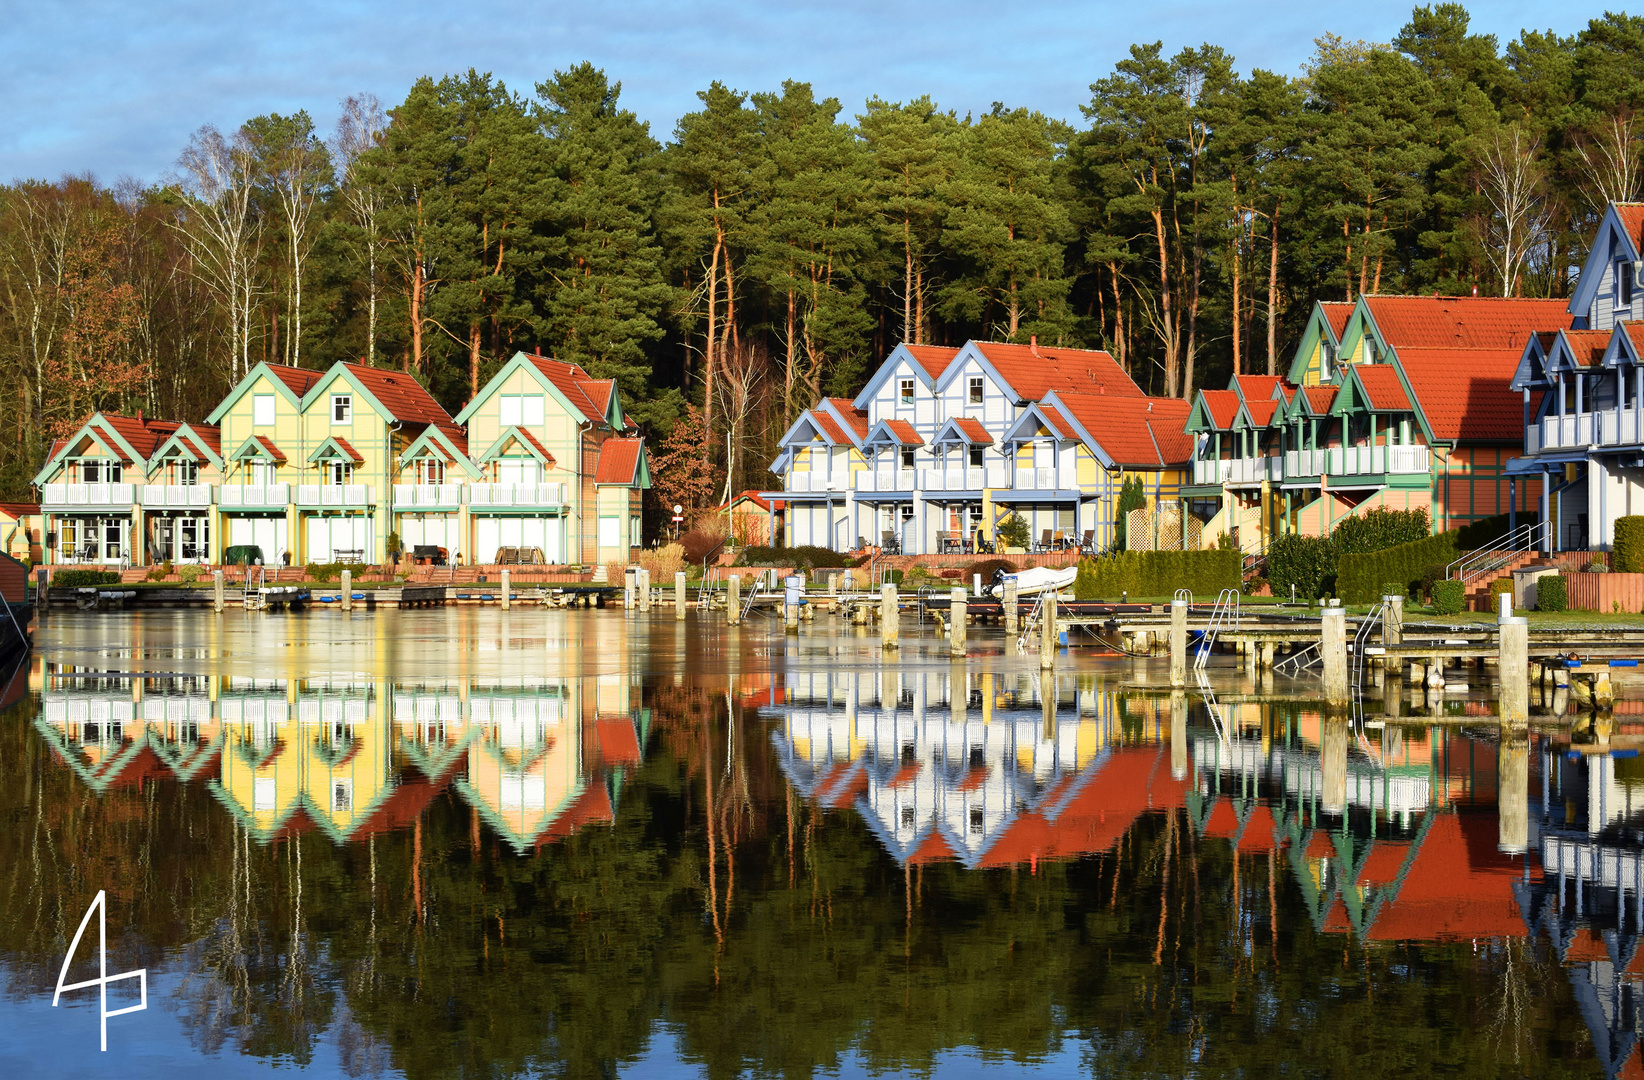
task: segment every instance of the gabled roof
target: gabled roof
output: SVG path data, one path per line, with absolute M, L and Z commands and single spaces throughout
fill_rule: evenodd
M 1350 367 L 1352 381 L 1362 388 L 1367 406 L 1374 411 L 1411 411 L 1412 407 L 1396 369 L 1391 365 L 1375 365 L 1357 364 Z
M 823 399 L 820 407 L 832 413 L 857 446 L 866 438 L 871 426 L 868 414 L 864 409 L 856 408 L 851 399 L 832 397 Z
M 1059 410 L 1052 404 L 1045 402 L 1033 402 L 1007 429 L 1001 441 L 1008 443 L 1030 442 L 1040 437 L 1041 430 L 1047 431 L 1052 435 L 1063 440 L 1077 440 L 1081 436 L 1075 425 Z
M 902 347 L 923 367 L 933 381 L 939 379 L 958 354 L 959 349 L 936 346 L 904 344 Z
M 1231 430 L 1237 415 L 1240 402 L 1239 395 L 1233 390 L 1201 390 L 1197 394 L 1187 422 L 1193 430 Z
M 551 466 L 557 464 L 556 459 L 540 442 L 521 426 L 509 425 L 500 432 L 498 437 L 476 460 L 480 462 L 488 462 L 504 456 L 504 451 L 512 444 L 516 442 L 531 456 L 543 463 Z
M 1037 401 L 1053 390 L 1099 394 L 1117 397 L 1143 397 L 1143 392 L 1108 352 L 1029 345 L 971 341 L 960 352 L 976 354 L 1021 401 Z
M 444 430 L 448 436 L 465 441 L 466 436 L 462 429 L 415 378 L 405 372 L 340 361 L 330 369 L 310 389 L 304 399 L 305 409 L 322 395 L 329 395 L 331 383 L 338 377 L 344 378 L 370 397 L 387 419 L 404 424 L 431 424 Z
M 1601 219 L 1587 258 L 1567 306 L 1568 314 L 1585 319 L 1592 308 L 1603 279 L 1603 266 L 1611 257 L 1611 236 L 1621 241 L 1621 256 L 1634 262 L 1644 256 L 1644 203 L 1611 203 Z
M 1113 398 L 1102 395 L 1053 392 L 1044 404 L 1055 408 L 1075 425 L 1080 437 L 1104 465 L 1160 468 L 1187 464 L 1192 457 L 1196 440 L 1184 428 L 1190 405 L 1184 400 L 1172 398 Z
M 1448 348 L 1428 349 L 1405 347 L 1397 350 L 1397 361 L 1431 438 L 1438 441 L 1492 441 L 1523 442 L 1523 399 L 1510 385 L 1520 355 L 1518 349 L 1456 351 Z
M 229 456 L 228 460 L 239 461 L 255 458 L 269 460 L 282 464 L 287 462 L 287 456 L 266 436 L 256 435 L 246 438 L 235 451 Z
M 260 362 L 251 368 L 206 418 L 208 423 L 215 424 L 262 378 L 266 376 L 273 390 L 287 399 L 294 409 L 301 410 L 304 396 L 327 372 Z
M 980 421 L 969 417 L 958 417 L 947 420 L 937 432 L 932 441 L 934 446 L 949 443 L 957 443 L 973 445 L 991 445 L 994 441 L 993 436 Z
M 338 436 L 332 436 L 325 439 L 307 458 L 309 463 L 340 459 L 348 460 L 357 466 L 364 464 L 364 458 L 351 445 L 346 439 Z
M 192 461 L 208 463 L 220 467 L 222 463 L 220 444 L 220 429 L 213 425 L 200 424 L 196 425 L 182 424 L 179 429 L 163 442 L 150 457 L 150 468 L 164 458 L 177 457 Z
M 478 478 L 480 473 L 467 453 L 466 443 L 459 445 L 440 428 L 432 425 L 426 425 L 421 432 L 406 448 L 399 457 L 399 464 L 403 467 L 420 458 L 436 457 L 450 464 L 455 463 L 473 478 Z
M 1352 302 L 1328 302 L 1320 301 L 1318 307 L 1325 317 L 1325 324 L 1332 334 L 1336 344 L 1340 343 L 1341 336 L 1345 332 L 1346 326 L 1355 306 Z
M 1236 375 L 1231 378 L 1229 389 L 1236 391 L 1242 401 L 1277 400 L 1286 381 L 1279 376 L 1257 375 Z
M 1367 313 L 1382 341 L 1396 351 L 1408 347 L 1430 349 L 1496 350 L 1511 349 L 1517 355 L 1531 334 L 1570 326 L 1571 319 L 1562 301 L 1520 298 L 1388 295 L 1362 295 L 1358 310 Z M 1343 342 L 1347 350 L 1356 346 L 1356 340 Z M 1357 339 L 1350 323 L 1347 337 Z
M 125 465 L 141 465 L 146 472 L 148 459 L 182 426 L 179 422 L 147 419 L 140 415 L 134 417 L 110 413 L 95 412 L 69 437 L 53 444 L 52 451 L 31 483 L 44 484 L 48 477 L 60 463 L 59 459 L 86 438 L 94 439 Z
M 524 370 L 534 377 L 576 421 L 606 424 L 625 431 L 631 426 L 622 416 L 615 381 L 596 379 L 578 365 L 537 354 L 519 351 L 506 362 L 456 416 L 454 424 L 466 423 L 495 393 L 514 372 Z
M 876 445 L 886 444 L 905 446 L 924 446 L 924 440 L 911 425 L 904 421 L 891 419 L 881 421 L 872 428 L 864 442 Z
M 1435 811 L 1436 817 L 1427 828 L 1395 894 L 1376 913 L 1365 934 L 1370 940 L 1458 940 L 1523 937 L 1527 931 L 1514 892 L 1514 884 L 1525 871 L 1517 858 L 1497 851 L 1496 818 L 1492 815 L 1461 814 L 1451 811 Z
M 636 438 L 608 438 L 601 445 L 594 478 L 595 484 L 609 484 L 645 487 L 650 485 L 646 466 L 643 440 Z
M 818 428 L 827 435 L 828 439 L 835 445 L 841 445 L 848 444 L 852 441 L 846 433 L 844 428 L 832 414 L 825 410 L 811 410 L 811 415 Z
M 898 372 L 906 372 L 929 388 L 934 387 L 961 350 L 952 348 L 900 343 L 890 353 L 869 378 L 861 391 L 852 401 L 853 406 L 866 407 L 872 400 L 879 388 Z
M 110 428 L 116 431 L 141 460 L 151 457 L 161 444 L 181 427 L 180 422 L 146 419 L 141 415 L 130 417 L 117 414 L 100 413 L 96 416 Z
M 1291 401 L 1290 416 L 1306 415 L 1317 416 L 1328 416 L 1338 390 L 1336 385 L 1302 387 Z
M 1254 428 L 1260 430 L 1268 426 L 1281 406 L 1281 402 L 1274 399 L 1247 399 L 1240 407 L 1234 423 L 1235 428 L 1244 429 Z
M 299 397 L 306 394 L 321 378 L 326 373 L 322 370 L 308 369 L 282 365 L 266 364 L 266 371 Z

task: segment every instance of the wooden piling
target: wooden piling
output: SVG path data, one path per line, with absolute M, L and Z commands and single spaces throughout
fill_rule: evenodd
M 1527 725 L 1529 712 L 1528 629 L 1526 617 L 1508 617 L 1501 620 L 1498 637 L 1498 681 L 1500 689 L 1500 717 L 1503 725 Z
M 1019 586 L 1015 580 L 1007 579 L 1003 585 L 1002 594 L 1002 602 L 1006 633 L 1008 637 L 1016 637 L 1019 633 Z
M 953 587 L 950 592 L 950 618 L 949 623 L 950 653 L 953 657 L 962 658 L 966 655 L 967 615 L 967 591 L 961 587 Z
M 880 595 L 882 647 L 887 650 L 898 648 L 899 621 L 898 599 L 896 585 L 889 583 L 881 585 Z
M 213 571 L 213 611 L 220 613 L 225 609 L 225 587 L 224 572 L 220 569 Z M 44 594 L 43 583 L 38 595 L 43 598 Z M 42 584 L 44 580 L 44 570 L 41 574 Z
M 352 571 L 346 568 L 341 571 L 341 608 L 345 611 L 352 611 Z
M 1186 684 L 1187 654 L 1187 602 L 1183 600 L 1173 600 L 1171 607 L 1170 644 L 1170 684 L 1172 688 L 1184 688 Z
M 740 575 L 731 575 L 728 579 L 726 612 L 727 626 L 735 626 L 740 623 L 741 617 L 740 587 L 741 583 Z
M 1058 646 L 1058 634 L 1057 619 L 1058 595 L 1054 590 L 1043 593 L 1042 602 L 1040 633 L 1040 669 L 1049 669 L 1053 667 Z
M 1327 705 L 1340 708 L 1349 704 L 1349 691 L 1346 646 L 1346 629 L 1345 610 L 1337 606 L 1324 608 L 1321 619 L 1321 644 L 1324 698 Z
M 1404 623 L 1404 607 L 1405 597 L 1401 595 L 1392 595 L 1384 597 L 1385 606 L 1382 628 L 1382 642 L 1385 647 L 1402 644 L 1402 631 Z M 1402 669 L 1402 661 L 1396 657 L 1388 656 L 1385 660 L 1385 670 L 1391 673 L 1399 673 Z
M 683 621 L 686 617 L 687 594 L 686 577 L 685 572 L 681 571 L 675 574 L 674 588 L 675 598 L 675 621 Z

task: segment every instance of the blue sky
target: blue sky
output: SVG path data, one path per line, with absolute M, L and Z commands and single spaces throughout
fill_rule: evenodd
M 996 100 L 1076 121 L 1090 83 L 1108 73 L 1132 42 L 1163 39 L 1168 51 L 1209 40 L 1232 51 L 1242 71 L 1256 66 L 1293 73 L 1312 51 L 1312 39 L 1328 31 L 1350 38 L 1387 39 L 1408 19 L 1409 3 L 1267 0 L 1260 3 L 1096 0 L 1013 4 L 990 0 L 903 3 L 861 0 L 790 4 L 682 0 L 600 4 L 515 0 L 328 0 L 169 0 L 5 0 L 0 12 L 0 180 L 90 172 L 107 183 L 126 175 L 150 182 L 164 178 L 193 130 L 208 122 L 227 129 L 254 115 L 305 109 L 328 131 L 342 97 L 367 90 L 393 106 L 415 78 L 479 68 L 526 94 L 556 69 L 589 59 L 623 84 L 623 100 L 665 140 L 678 116 L 695 106 L 695 92 L 716 78 L 742 90 L 774 89 L 787 77 L 813 83 L 819 96 L 837 96 L 852 115 L 870 94 L 901 101 L 924 93 L 960 113 L 985 110 Z M 1471 4 L 1474 28 L 1508 40 L 1526 26 L 1573 33 L 1607 6 L 1599 1 Z

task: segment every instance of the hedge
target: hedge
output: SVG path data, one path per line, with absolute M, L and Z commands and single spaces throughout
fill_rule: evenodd
M 1213 598 L 1223 589 L 1239 589 L 1242 581 L 1242 556 L 1238 550 L 1216 550 L 1195 551 L 1128 551 L 1081 561 L 1073 588 L 1077 600 L 1116 599 L 1127 592 L 1131 597 L 1166 597 L 1181 588 L 1189 589 L 1196 598 Z
M 1400 545 L 1376 552 L 1340 556 L 1337 568 L 1336 593 L 1346 604 L 1376 603 L 1388 582 L 1403 582 L 1407 592 L 1420 586 L 1423 576 L 1429 567 L 1450 563 L 1462 553 L 1458 543 L 1460 530 L 1454 530 Z
M 753 567 L 766 566 L 793 567 L 797 572 L 804 573 L 820 568 L 851 568 L 864 564 L 867 560 L 819 546 L 801 546 L 786 548 L 747 546 L 741 550 L 735 565 Z
M 1567 582 L 1563 574 L 1543 576 L 1537 579 L 1537 610 L 1543 612 L 1559 612 L 1567 610 L 1568 602 Z
M 1293 594 L 1297 600 L 1310 602 L 1330 590 L 1334 582 L 1337 559 L 1330 539 L 1296 534 L 1287 534 L 1273 539 L 1267 550 L 1265 571 L 1273 596 L 1288 600 Z
M 1435 610 L 1438 614 L 1445 615 L 1457 614 L 1462 610 L 1465 599 L 1465 585 L 1459 580 L 1444 580 L 1436 583 L 1432 589 L 1432 597 Z
M 118 571 L 79 569 L 58 570 L 49 577 L 49 588 L 68 588 L 91 587 L 119 584 L 122 579 Z
M 1613 563 L 1613 572 L 1630 573 L 1644 572 L 1644 516 L 1630 515 L 1617 518 L 1614 524 Z

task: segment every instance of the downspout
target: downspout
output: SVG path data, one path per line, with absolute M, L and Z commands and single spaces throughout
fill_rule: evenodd
M 397 523 L 395 519 L 395 506 L 392 500 L 393 491 L 392 474 L 394 468 L 393 441 L 394 435 L 400 431 L 401 425 L 397 419 L 390 419 L 386 436 L 386 452 L 384 460 L 384 490 L 377 507 L 387 505 L 387 516 L 390 534 L 397 533 Z M 385 558 L 389 557 L 387 541 L 388 534 L 383 535 L 383 550 Z

